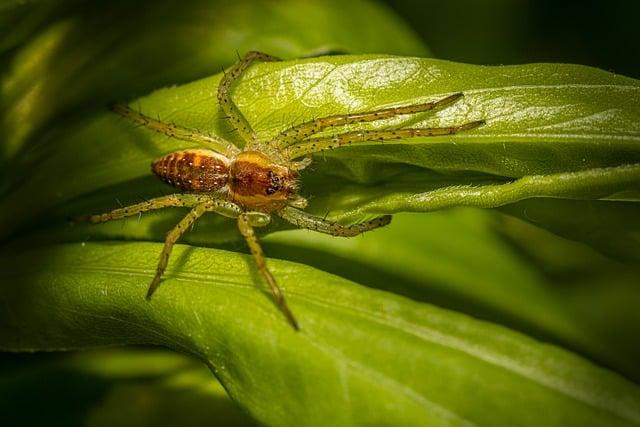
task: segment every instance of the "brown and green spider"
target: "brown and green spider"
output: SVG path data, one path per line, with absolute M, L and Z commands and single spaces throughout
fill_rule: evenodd
M 412 114 L 438 109 L 451 105 L 462 97 L 463 93 L 455 93 L 436 101 L 351 114 L 339 114 L 308 121 L 285 130 L 269 141 L 260 140 L 231 97 L 231 86 L 250 65 L 257 61 L 279 61 L 275 57 L 255 51 L 249 53 L 225 73 L 219 84 L 217 95 L 220 106 L 233 126 L 246 143 L 242 150 L 225 139 L 160 121 L 144 115 L 122 104 L 114 105 L 113 110 L 121 115 L 154 131 L 163 133 L 176 139 L 200 143 L 208 148 L 179 150 L 163 156 L 152 163 L 152 171 L 168 184 L 184 192 L 156 198 L 140 203 L 116 209 L 107 213 L 82 217 L 80 220 L 99 223 L 139 214 L 146 211 L 170 207 L 189 207 L 190 211 L 167 235 L 157 268 L 147 293 L 147 300 L 151 297 L 159 285 L 174 244 L 197 219 L 207 212 L 213 212 L 236 219 L 239 230 L 246 241 L 261 274 L 270 288 L 280 309 L 294 328 L 298 330 L 298 324 L 273 276 L 267 266 L 265 257 L 253 227 L 263 227 L 270 223 L 273 213 L 296 226 L 336 236 L 349 237 L 389 224 L 391 215 L 380 216 L 366 222 L 346 226 L 303 212 L 308 200 L 298 194 L 297 183 L 300 171 L 311 163 L 310 154 L 339 148 L 363 142 L 382 142 L 394 139 L 448 135 L 477 128 L 485 121 L 474 121 L 451 127 L 431 128 L 411 128 L 387 130 L 359 130 L 314 137 L 319 132 L 355 123 L 372 122 L 401 115 Z

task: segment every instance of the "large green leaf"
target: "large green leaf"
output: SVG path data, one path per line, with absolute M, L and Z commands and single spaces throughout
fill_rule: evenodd
M 164 345 L 194 355 L 206 362 L 234 399 L 260 421 L 272 425 L 325 425 L 330 418 L 337 425 L 413 425 L 508 424 L 533 425 L 640 425 L 640 389 L 620 377 L 560 349 L 531 340 L 507 329 L 384 292 L 371 290 L 303 265 L 272 260 L 271 265 L 303 327 L 298 333 L 285 322 L 269 296 L 260 290 L 251 257 L 210 249 L 178 246 L 166 280 L 151 304 L 144 299 L 145 287 L 151 276 L 160 245 L 152 243 L 76 243 L 3 255 L 0 267 L 1 341 L 3 349 L 20 350 L 81 348 L 106 344 L 147 343 Z
M 545 64 L 499 67 L 483 67 L 428 59 L 370 56 L 339 56 L 256 65 L 244 77 L 234 92 L 235 99 L 262 138 L 267 138 L 293 124 L 319 116 L 407 104 L 438 98 L 455 91 L 465 91 L 465 99 L 435 114 L 408 116 L 386 121 L 382 126 L 443 126 L 484 118 L 488 123 L 480 129 L 447 137 L 419 138 L 380 145 L 364 144 L 320 155 L 303 176 L 303 193 L 312 197 L 310 210 L 349 222 L 373 214 L 407 211 L 428 211 L 458 205 L 496 207 L 533 197 L 618 200 L 622 209 L 638 200 L 640 171 L 640 84 L 635 80 L 582 66 Z M 0 201 L 0 232 L 6 235 L 9 230 L 35 220 L 45 211 L 67 215 L 111 208 L 116 197 L 125 202 L 164 191 L 148 174 L 149 160 L 175 148 L 189 146 L 142 128 L 106 111 L 60 135 L 52 135 L 39 153 L 31 152 L 31 166 L 20 170 L 25 182 Z M 132 104 L 152 116 L 237 140 L 223 120 L 215 98 L 219 75 L 182 86 L 161 90 Z M 131 230 L 108 224 L 91 230 L 108 238 L 127 236 L 146 239 L 162 235 L 153 232 L 176 219 L 158 215 Z M 628 233 L 625 248 L 638 248 L 638 240 Z M 597 226 L 603 219 L 594 215 L 586 219 Z M 636 228 L 630 215 L 620 215 L 632 228 Z M 600 241 L 605 250 L 616 253 L 606 240 Z M 636 260 L 639 250 L 624 253 Z M 159 218 L 165 218 L 161 227 L 155 227 Z M 616 203 L 606 202 L 613 211 Z M 83 197 L 99 189 L 91 198 Z M 218 240 L 229 240 L 223 233 Z M 78 206 L 68 205 L 78 199 Z
M 640 377 L 637 361 L 640 356 L 640 318 L 635 308 L 640 302 L 637 283 L 639 268 L 612 261 L 583 245 L 566 240 L 516 219 L 485 210 L 459 208 L 427 214 L 400 214 L 395 216 L 391 226 L 373 233 L 366 238 L 338 239 L 307 231 L 298 230 L 271 234 L 264 238 L 265 251 L 272 257 L 304 263 L 372 287 L 379 288 L 492 321 L 577 351 L 612 368 L 637 381 Z

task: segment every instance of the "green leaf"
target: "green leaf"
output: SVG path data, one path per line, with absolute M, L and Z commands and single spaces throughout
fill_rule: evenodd
M 445 126 L 483 118 L 487 123 L 483 128 L 449 137 L 419 138 L 380 145 L 364 144 L 316 156 L 316 161 L 303 176 L 303 194 L 312 196 L 310 210 L 344 221 L 354 221 L 373 214 L 412 211 L 424 212 L 457 205 L 496 207 L 533 197 L 622 200 L 636 204 L 639 195 L 640 161 L 640 85 L 636 80 L 582 66 L 541 64 L 517 66 L 485 67 L 427 59 L 374 56 L 341 56 L 263 64 L 252 67 L 235 89 L 233 97 L 261 137 L 268 138 L 296 123 L 326 115 L 402 105 L 440 98 L 452 92 L 463 91 L 466 95 L 462 101 L 437 113 L 397 118 L 375 126 Z M 30 178 L 0 203 L 0 233 L 5 234 L 17 224 L 7 222 L 9 216 L 25 223 L 57 207 L 59 215 L 109 209 L 116 197 L 125 202 L 163 192 L 162 187 L 148 176 L 149 159 L 188 145 L 137 127 L 112 113 L 104 113 L 66 132 L 63 138 L 53 136 L 47 142 L 47 156 L 37 163 L 37 169 L 25 168 Z M 237 140 L 221 117 L 215 96 L 219 75 L 182 86 L 158 91 L 132 104 L 151 116 Z M 157 238 L 160 234 L 149 231 L 156 226 L 145 223 L 134 231 L 105 224 L 103 237 Z M 175 221 L 175 215 L 153 217 L 167 220 L 162 225 Z M 626 247 L 638 248 L 638 241 L 631 236 Z M 229 234 L 222 231 L 219 241 L 229 241 Z M 227 222 L 213 222 L 227 230 Z M 640 250 L 628 252 L 634 260 Z M 222 228 L 213 226 L 209 235 Z M 99 189 L 101 193 L 83 197 Z M 79 205 L 68 206 L 76 198 Z M 616 204 L 605 202 L 614 210 Z
M 501 324 L 542 340 L 555 343 L 605 365 L 636 381 L 640 379 L 640 372 L 637 361 L 640 356 L 640 346 L 636 339 L 639 333 L 640 320 L 636 308 L 640 301 L 637 289 L 638 268 L 611 261 L 587 247 L 561 238 L 531 225 L 493 211 L 464 208 L 421 214 L 395 214 L 392 225 L 362 238 L 340 239 L 302 230 L 271 234 L 263 239 L 265 252 L 272 257 L 303 263 L 371 287 L 382 289 Z
M 300 264 L 274 260 L 270 263 L 303 327 L 296 333 L 283 319 L 269 295 L 259 289 L 252 258 L 224 251 L 178 246 L 166 280 L 151 303 L 144 300 L 145 287 L 151 276 L 160 245 L 145 243 L 107 243 L 71 244 L 3 255 L 1 263 L 0 314 L 0 341 L 4 349 L 19 350 L 47 349 L 54 350 L 127 343 L 160 344 L 194 355 L 207 363 L 232 397 L 259 421 L 271 425 L 324 425 L 329 418 L 337 425 L 394 425 L 509 424 L 517 419 L 520 425 L 564 425 L 569 422 L 581 425 L 640 425 L 640 390 L 622 378 L 555 347 L 540 343 L 501 327 L 384 292 L 371 290 Z

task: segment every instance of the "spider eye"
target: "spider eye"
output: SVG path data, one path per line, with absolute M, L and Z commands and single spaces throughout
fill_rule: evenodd
M 272 195 L 278 191 L 282 190 L 283 182 L 283 177 L 276 173 L 272 171 L 268 171 L 269 185 L 265 191 L 267 195 Z

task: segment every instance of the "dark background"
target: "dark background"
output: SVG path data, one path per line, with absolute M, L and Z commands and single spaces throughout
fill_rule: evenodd
M 636 78 L 640 76 L 640 2 L 633 0 L 597 0 L 575 1 L 528 0 L 385 0 L 386 4 L 394 10 L 419 33 L 437 58 L 488 65 L 511 64 L 534 62 L 558 62 L 590 65 Z

